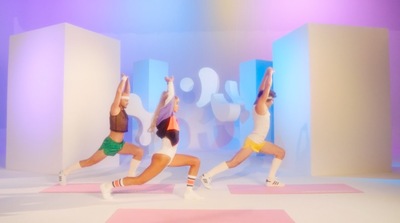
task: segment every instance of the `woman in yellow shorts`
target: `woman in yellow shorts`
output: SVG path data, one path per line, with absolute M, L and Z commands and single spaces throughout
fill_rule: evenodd
M 202 184 L 208 189 L 211 189 L 211 180 L 215 175 L 237 166 L 247 159 L 253 152 L 274 155 L 274 156 L 266 183 L 267 186 L 278 187 L 285 186 L 282 182 L 278 181 L 276 177 L 276 173 L 281 163 L 285 156 L 285 150 L 270 142 L 264 141 L 268 133 L 270 125 L 270 114 L 269 109 L 273 103 L 274 99 L 276 96 L 275 92 L 271 90 L 272 82 L 272 76 L 274 71 L 270 66 L 266 71 L 259 89 L 259 91 L 253 111 L 254 127 L 253 131 L 248 135 L 241 149 L 235 154 L 233 158 L 228 161 L 221 163 L 202 175 L 201 180 Z

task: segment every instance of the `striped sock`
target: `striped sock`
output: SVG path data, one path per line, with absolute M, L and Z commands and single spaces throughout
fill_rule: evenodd
M 112 184 L 113 188 L 118 187 L 124 187 L 123 178 L 121 178 L 121 179 L 113 181 Z
M 189 188 L 193 188 L 196 178 L 196 176 L 188 175 L 187 182 L 187 187 Z

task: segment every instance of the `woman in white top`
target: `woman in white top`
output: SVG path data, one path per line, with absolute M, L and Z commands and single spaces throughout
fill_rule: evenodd
M 285 156 L 285 150 L 270 142 L 264 141 L 268 133 L 270 125 L 270 114 L 269 109 L 273 103 L 274 99 L 276 96 L 275 92 L 271 90 L 272 82 L 272 78 L 274 71 L 270 66 L 266 71 L 261 84 L 259 88 L 259 92 L 255 104 L 253 111 L 254 127 L 253 131 L 248 135 L 241 149 L 228 161 L 221 163 L 202 175 L 201 180 L 203 184 L 207 189 L 211 189 L 211 178 L 220 173 L 237 166 L 247 159 L 253 152 L 274 155 L 269 174 L 266 182 L 266 186 L 281 187 L 285 185 L 276 179 L 276 173 L 281 163 Z
M 159 151 L 155 152 L 152 156 L 150 165 L 139 175 L 135 177 L 126 177 L 109 182 L 101 184 L 100 188 L 104 199 L 112 199 L 111 193 L 113 188 L 134 185 L 141 185 L 146 183 L 162 172 L 167 166 L 176 167 L 188 166 L 189 168 L 186 183 L 187 187 L 183 197 L 186 199 L 204 199 L 195 193 L 193 189 L 200 166 L 200 160 L 196 157 L 177 153 L 177 148 L 179 140 L 179 125 L 175 115 L 179 108 L 179 99 L 175 94 L 173 82 L 174 78 L 172 77 L 165 77 L 167 84 L 167 91 L 162 94 L 159 104 L 154 114 L 153 122 L 148 130 L 152 132 L 157 129 L 156 135 L 162 139 L 162 147 Z

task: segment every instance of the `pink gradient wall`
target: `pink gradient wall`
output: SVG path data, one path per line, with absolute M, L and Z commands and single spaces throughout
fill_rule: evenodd
M 400 127 L 400 105 L 399 101 L 400 95 L 400 75 L 399 50 L 400 40 L 398 32 L 400 31 L 399 4 L 397 0 L 373 0 L 369 1 L 359 0 L 350 1 L 338 0 L 307 0 L 303 1 L 281 0 L 250 0 L 246 1 L 232 0 L 197 0 L 193 1 L 179 0 L 164 1 L 160 0 L 136 1 L 123 0 L 119 1 L 103 0 L 95 1 L 83 1 L 77 0 L 63 1 L 41 0 L 34 1 L 24 0 L 1 0 L 0 5 L 0 160 L 0 166 L 4 166 L 6 117 L 6 107 L 8 48 L 8 39 L 11 35 L 60 23 L 68 23 L 121 40 L 121 70 L 130 73 L 134 62 L 145 59 L 155 59 L 169 62 L 170 73 L 178 77 L 191 76 L 196 82 L 196 76 L 199 69 L 206 66 L 215 69 L 221 76 L 223 82 L 227 80 L 238 80 L 240 63 L 251 59 L 272 60 L 272 43 L 282 36 L 307 23 L 332 24 L 388 28 L 391 48 L 390 54 L 392 85 L 392 114 L 393 134 L 398 134 Z M 393 136 L 393 151 L 400 151 L 400 141 Z M 182 110 L 186 109 L 183 104 Z
M 398 167 L 400 166 L 400 106 L 400 68 L 399 64 L 400 54 L 400 31 L 392 31 L 389 39 L 390 43 L 390 69 L 391 77 L 390 75 L 391 87 L 391 112 L 392 134 L 392 139 L 393 161 L 394 165 Z

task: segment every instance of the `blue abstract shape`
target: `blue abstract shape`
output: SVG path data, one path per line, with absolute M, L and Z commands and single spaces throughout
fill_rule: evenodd
M 194 83 L 192 79 L 187 77 L 185 78 L 183 78 L 180 82 L 180 88 L 185 92 L 189 92 L 193 90 Z
M 195 104 L 199 107 L 202 107 L 208 104 L 211 100 L 211 96 L 219 91 L 219 77 L 217 73 L 212 69 L 208 67 L 205 67 L 201 69 L 200 68 L 199 75 L 201 86 L 201 94 L 199 99 L 197 103 Z
M 228 103 L 223 94 L 214 94 L 212 95 L 211 104 L 212 110 L 214 115 L 218 121 L 225 122 L 231 122 L 237 120 L 240 114 L 241 109 L 239 104 Z
M 140 145 L 145 146 L 149 145 L 151 142 L 151 134 L 147 130 L 151 123 L 153 114 L 147 111 L 144 107 L 141 99 L 137 94 L 131 93 L 130 96 L 130 102 L 127 108 L 126 109 L 127 114 L 133 117 L 138 120 L 138 124 L 139 128 L 138 133 L 135 138 L 139 143 Z
M 228 95 L 233 103 L 240 104 L 244 104 L 244 100 L 240 97 L 238 87 L 238 85 L 236 81 L 232 81 L 230 80 L 225 83 L 225 90 Z

